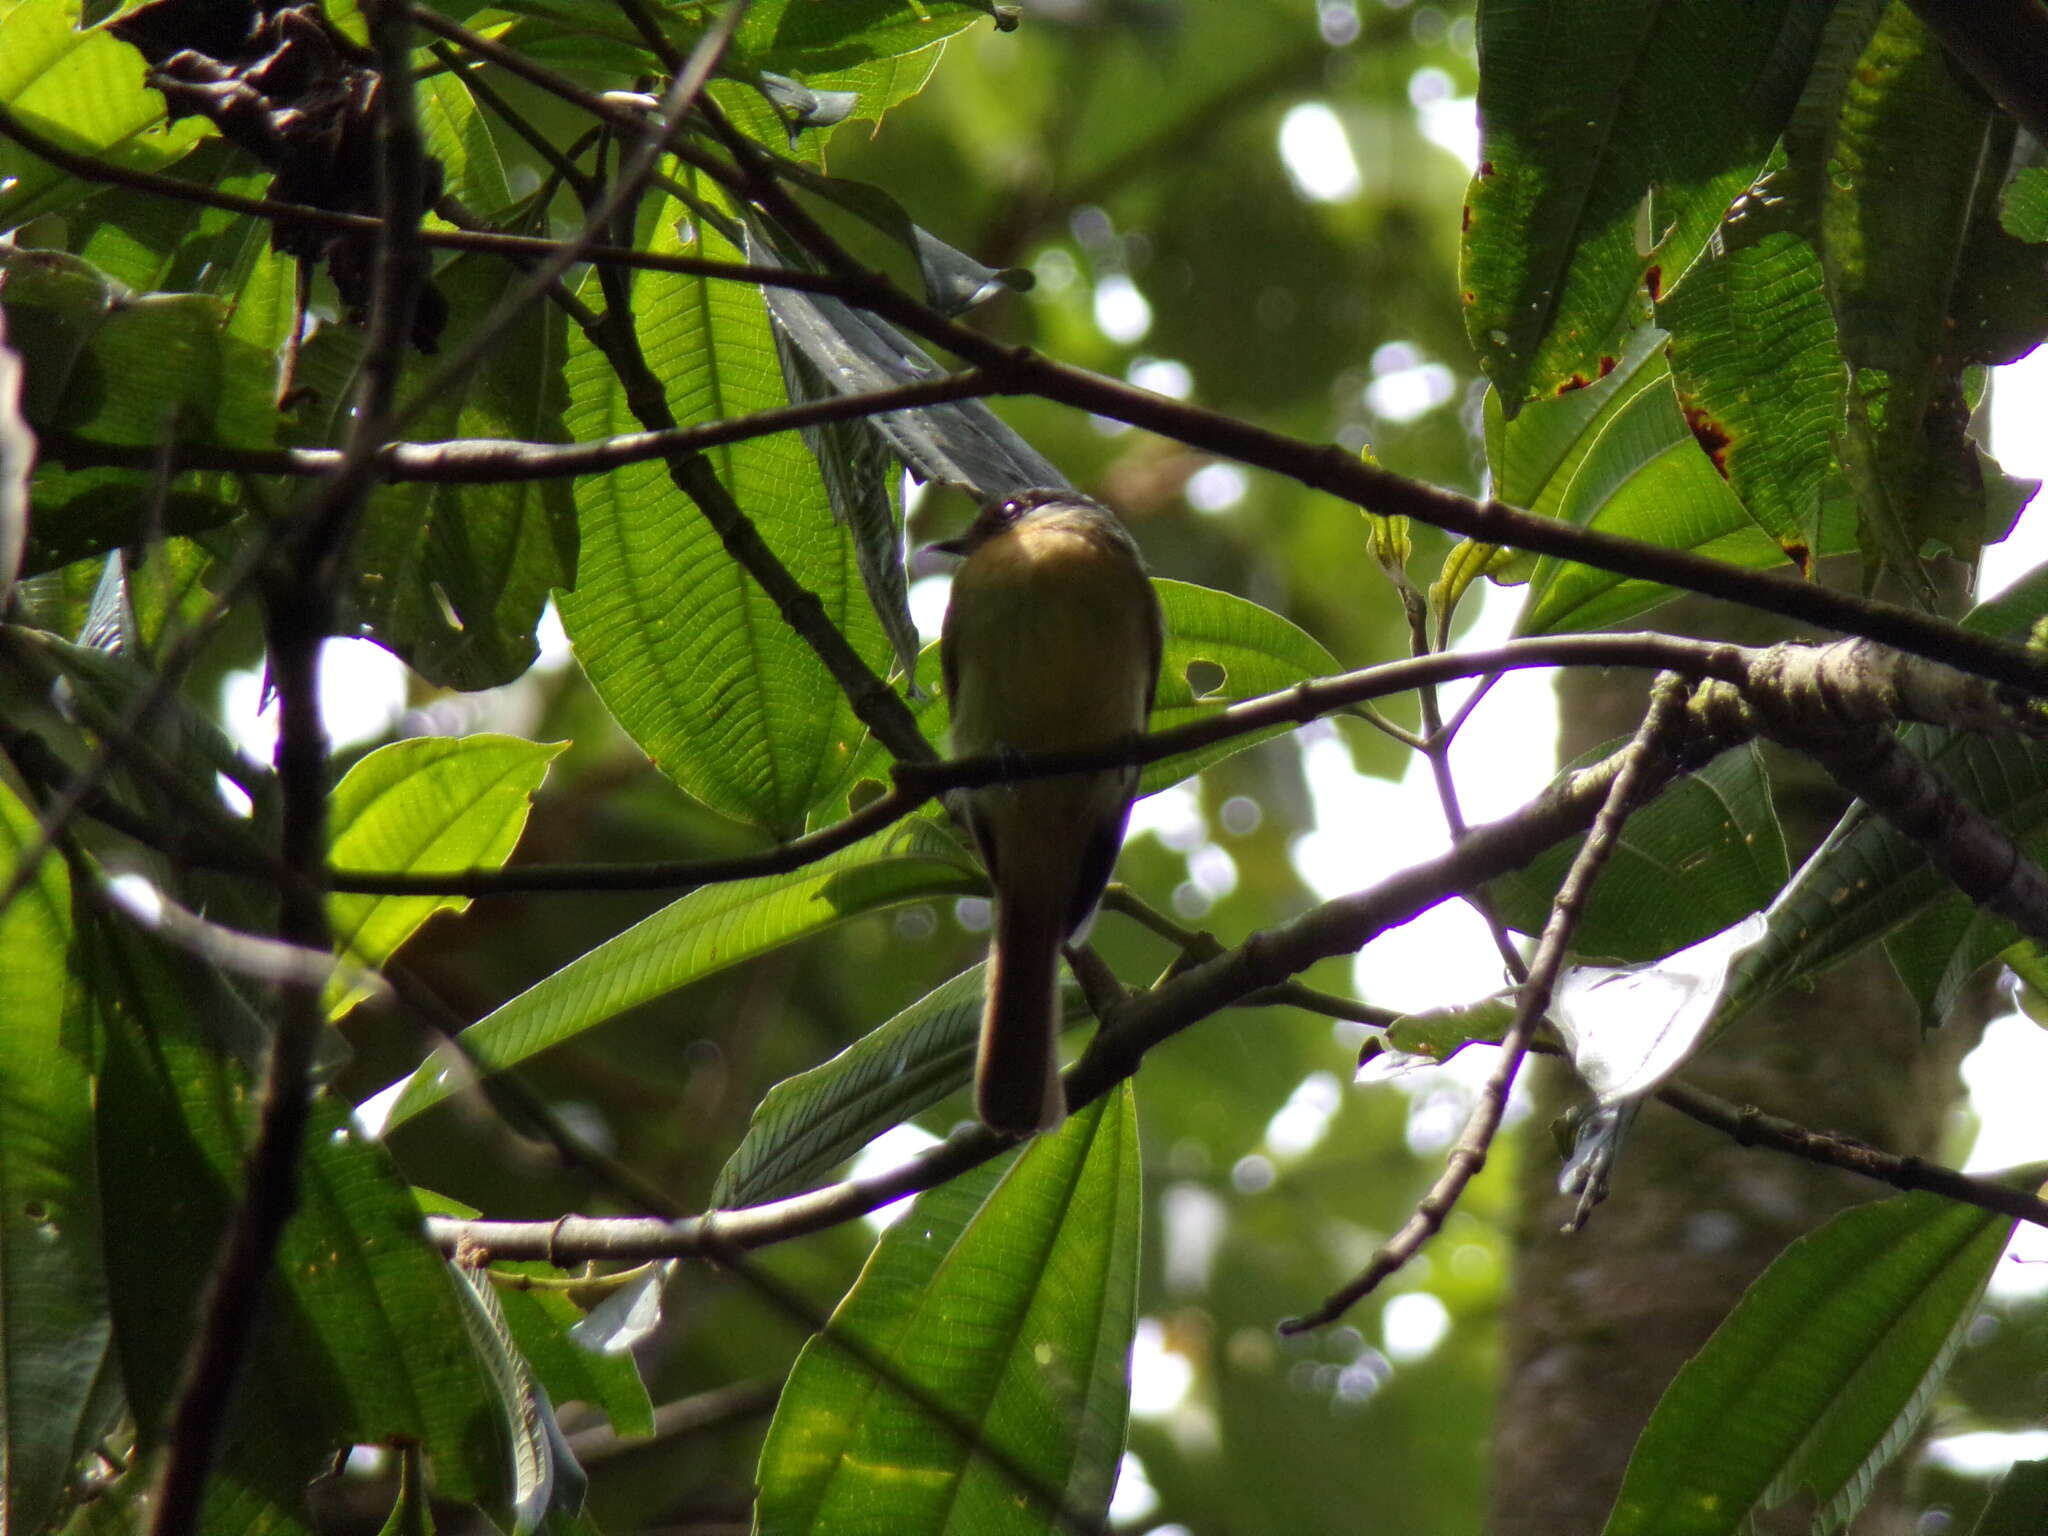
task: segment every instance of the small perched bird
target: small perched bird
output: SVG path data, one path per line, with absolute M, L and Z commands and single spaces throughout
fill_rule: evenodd
M 1019 755 L 1111 745 L 1144 732 L 1155 693 L 1163 640 L 1161 613 L 1137 546 L 1110 510 L 1070 490 L 1032 490 L 985 508 L 963 537 L 936 547 L 963 555 L 942 629 L 942 664 L 954 756 Z M 1108 881 L 1121 844 L 1138 778 L 1135 769 L 1119 768 L 979 787 L 961 797 L 994 888 L 993 928 L 976 1073 L 976 1113 L 993 1130 L 1020 1138 L 1057 1125 L 1066 1111 L 1058 1071 L 1058 964 L 1061 945 L 1087 920 Z

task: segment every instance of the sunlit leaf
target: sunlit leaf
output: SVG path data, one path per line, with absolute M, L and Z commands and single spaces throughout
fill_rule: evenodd
M 167 125 L 163 97 L 145 86 L 141 55 L 102 28 L 80 29 L 80 0 L 22 0 L 0 16 L 0 101 L 32 130 L 73 151 L 87 153 L 133 169 L 156 170 L 177 160 L 206 132 L 206 124 L 196 119 Z M 11 228 L 68 205 L 96 189 L 0 138 L 0 229 Z
M 781 835 L 802 826 L 805 815 L 842 780 L 859 736 L 858 725 L 838 686 L 756 583 L 736 565 L 701 512 L 672 484 L 666 464 L 650 462 L 577 482 L 582 545 L 576 590 L 561 597 L 562 617 L 587 673 L 619 721 L 664 772 L 711 808 Z M 641 271 L 633 276 L 632 301 L 647 365 L 663 384 L 675 417 L 685 424 L 780 406 L 788 402 L 766 314 L 753 290 L 702 278 Z M 782 434 L 715 451 L 705 458 L 742 512 L 870 665 L 886 669 L 887 648 L 862 589 L 850 537 L 833 518 L 816 465 L 797 436 Z M 640 429 L 623 385 L 605 358 L 578 335 L 570 344 L 568 425 L 579 439 Z M 653 249 L 739 258 L 680 202 L 663 199 L 649 213 Z
M 1094 1524 L 1104 1516 L 1123 1445 L 1136 1278 L 1140 1186 L 1132 1092 L 1127 1084 L 1030 1145 L 1007 1169 L 993 1164 L 928 1193 L 888 1232 L 825 1331 L 806 1346 L 783 1393 L 760 1463 L 756 1529 L 766 1536 L 863 1530 L 996 1536 Z
M 337 785 L 329 802 L 330 860 L 336 868 L 394 874 L 442 873 L 499 867 L 510 856 L 550 763 L 568 744 L 539 744 L 501 735 L 460 738 L 420 737 L 387 744 L 359 760 Z M 337 894 L 328 899 L 330 922 L 339 952 L 367 966 L 379 966 L 436 911 L 467 909 L 468 898 L 443 896 L 408 897 Z M 359 997 L 330 997 L 332 1013 L 346 1012 Z
M 801 1190 L 883 1131 L 940 1101 L 969 1081 L 984 998 L 984 965 L 977 965 L 946 982 L 820 1066 L 775 1085 L 757 1107 L 745 1138 L 722 1168 L 710 1199 L 713 1207 L 730 1208 L 758 1203 Z
M 1758 1511 L 1810 1487 L 1821 1510 L 1818 1531 L 1838 1531 L 1860 1509 L 1878 1472 L 1906 1445 L 1950 1361 L 2012 1228 L 2013 1219 L 1917 1192 L 1850 1210 L 1785 1250 L 1668 1389 L 1637 1445 L 1604 1536 L 1733 1536 Z
M 464 1031 L 460 1039 L 467 1059 L 484 1072 L 513 1066 L 638 1004 L 863 913 L 918 898 L 979 893 L 982 881 L 955 841 L 928 820 L 913 819 L 795 873 L 705 887 L 683 898 L 574 960 Z M 449 1096 L 466 1076 L 435 1058 L 417 1070 L 393 1106 L 389 1123 L 396 1125 Z
M 1603 376 L 1646 307 L 1644 282 L 1677 275 L 1707 240 L 1724 209 L 1760 169 L 1797 97 L 1828 6 L 1825 0 L 1778 0 L 1717 11 L 1710 26 L 1686 6 L 1643 6 L 1628 0 L 1489 0 L 1479 11 L 1481 59 L 1502 61 L 1482 70 L 1480 82 L 1481 161 L 1468 196 L 1461 282 L 1469 337 L 1511 417 L 1524 403 Z
M 39 1530 L 59 1512 L 75 1464 L 109 1423 L 95 1391 L 111 1342 L 100 1253 L 100 1215 L 92 1147 L 93 1083 L 75 984 L 71 976 L 71 888 L 64 860 L 46 849 L 40 867 L 0 917 L 0 1467 L 0 1525 L 9 1530 Z M 16 878 L 22 857 L 39 838 L 36 817 L 4 784 L 0 789 L 0 880 Z

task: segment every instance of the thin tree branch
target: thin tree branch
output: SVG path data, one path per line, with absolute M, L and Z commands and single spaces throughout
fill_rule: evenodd
M 1356 950 L 1381 932 L 1409 921 L 1454 892 L 1499 876 L 1566 836 L 1586 829 L 1612 794 L 1614 780 L 1631 754 L 1625 751 L 1556 782 L 1527 807 L 1502 820 L 1474 828 L 1461 845 L 1353 895 L 1330 901 L 1123 1002 L 1064 1078 L 1069 1105 L 1079 1109 L 1134 1074 L 1148 1050 L 1225 1007 L 1286 982 L 1321 958 Z M 718 1240 L 748 1250 L 822 1230 L 954 1177 L 1015 1144 L 972 1124 L 893 1169 L 767 1204 L 683 1220 L 569 1217 L 557 1222 L 471 1222 L 429 1217 L 428 1233 L 446 1252 L 467 1241 L 501 1258 L 569 1262 L 705 1256 L 711 1226 Z M 1649 792 L 1735 743 L 1695 729 L 1642 768 L 1638 793 Z
M 1651 706 L 1622 759 L 1600 812 L 1558 890 L 1519 996 L 1516 1013 L 1501 1042 L 1500 1056 L 1484 1084 L 1443 1172 L 1401 1228 L 1358 1275 L 1308 1315 L 1283 1321 L 1278 1328 L 1286 1334 L 1308 1331 L 1337 1319 L 1410 1261 L 1442 1225 L 1472 1179 L 1483 1169 L 1505 1113 L 1511 1089 L 1535 1032 L 1544 1017 L 1576 927 L 1596 877 L 1618 845 L 1620 835 L 1666 739 L 1677 729 L 1687 702 L 1688 685 L 1675 674 L 1662 674 L 1653 688 Z
M 374 234 L 380 221 L 373 215 L 284 202 L 222 191 L 161 173 L 138 170 L 69 150 L 35 131 L 0 104 L 0 136 L 83 181 L 120 186 L 190 204 L 286 223 Z M 583 244 L 577 258 L 594 266 L 613 266 L 667 272 L 820 293 L 853 300 L 860 288 L 828 274 L 595 244 Z M 575 242 L 504 233 L 422 229 L 417 236 L 420 245 L 437 249 L 497 254 L 522 260 L 541 260 L 559 254 Z M 628 127 L 644 127 L 644 117 L 628 118 Z
M 1898 1155 L 1845 1136 L 1816 1131 L 1753 1106 L 1737 1105 L 1679 1081 L 1656 1090 L 1655 1099 L 1744 1145 L 1763 1147 L 1819 1165 L 1844 1170 L 1903 1191 L 1924 1191 L 2041 1226 L 2048 1226 L 2048 1202 L 2029 1190 L 1991 1177 L 1976 1177 L 1915 1157 Z
M 498 484 L 608 473 L 629 465 L 829 423 L 985 396 L 995 391 L 986 374 L 970 370 L 882 391 L 833 397 L 705 423 L 567 444 L 484 438 L 388 443 L 374 456 L 374 473 L 382 481 L 457 484 Z M 248 449 L 199 444 L 135 445 L 105 444 L 58 430 L 40 433 L 44 459 L 77 467 L 156 468 L 161 463 L 171 471 L 225 471 L 312 479 L 333 475 L 343 459 L 340 449 Z

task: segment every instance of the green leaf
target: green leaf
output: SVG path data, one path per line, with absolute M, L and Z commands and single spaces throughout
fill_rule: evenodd
M 735 41 L 750 67 L 793 75 L 815 85 L 814 75 L 835 75 L 857 67 L 921 52 L 972 25 L 987 10 L 960 0 L 926 0 L 911 6 L 896 0 L 840 0 L 826 7 L 795 0 L 763 0 L 750 8 Z
M 1648 325 L 1633 333 L 1614 370 L 1582 389 L 1571 389 L 1549 400 L 1529 403 L 1509 421 L 1497 389 L 1486 392 L 1484 426 L 1489 467 L 1499 498 L 1541 515 L 1554 516 L 1578 469 L 1610 421 L 1640 393 L 1664 383 L 1670 372 L 1662 333 Z
M 700 888 L 574 960 L 464 1031 L 460 1039 L 468 1060 L 485 1073 L 510 1067 L 652 998 L 868 911 L 932 896 L 980 893 L 986 887 L 955 841 L 929 821 L 917 817 L 797 872 Z M 393 1104 L 389 1124 L 399 1124 L 450 1095 L 466 1075 L 432 1059 L 415 1072 Z
M 181 157 L 208 129 L 198 118 L 167 125 L 163 97 L 145 86 L 141 55 L 102 29 L 79 30 L 79 0 L 22 0 L 0 17 L 0 100 L 31 129 L 67 149 L 99 157 L 134 170 L 158 170 Z M 98 189 L 0 138 L 0 229 L 13 228 L 70 204 Z
M 709 1201 L 713 1208 L 729 1209 L 775 1199 L 807 1187 L 814 1178 L 856 1152 L 877 1134 L 938 1102 L 969 1080 L 983 1003 L 985 965 L 976 965 L 938 987 L 821 1065 L 774 1085 L 756 1108 L 745 1137 L 721 1170 Z
M 329 801 L 330 861 L 338 869 L 387 873 L 441 873 L 501 867 L 516 845 L 547 767 L 568 743 L 542 744 L 504 736 L 482 735 L 463 738 L 422 737 L 391 743 L 359 759 L 336 787 Z M 329 915 L 338 952 L 367 966 L 380 966 L 436 911 L 467 909 L 469 898 L 446 896 L 405 897 L 340 894 L 329 897 Z M 330 996 L 330 1016 L 340 1016 L 362 997 Z
M 1999 214 L 2001 227 L 2015 238 L 2032 243 L 2048 242 L 2048 167 L 2036 166 L 2020 170 L 2005 190 Z
M 95 1389 L 111 1345 L 100 1250 L 100 1217 L 93 1155 L 90 1044 L 70 971 L 71 889 L 63 859 L 48 851 L 32 879 L 0 915 L 0 1468 L 0 1528 L 25 1531 L 42 1530 L 62 1508 L 73 1466 L 108 1425 Z M 0 879 L 11 880 L 39 834 L 36 817 L 4 784 L 0 786 Z
M 1571 941 L 1575 956 L 1631 963 L 1658 959 L 1728 927 L 1768 905 L 1786 881 L 1790 868 L 1761 753 L 1752 746 L 1722 754 L 1699 772 L 1684 777 L 1629 818 L 1613 854 L 1594 887 Z M 1487 893 L 1504 922 L 1522 933 L 1540 933 L 1558 888 L 1584 840 L 1580 836 L 1551 847 L 1523 869 L 1487 886 Z M 1565 769 L 1568 773 L 1610 755 L 1623 742 L 1617 740 L 1584 754 Z M 1680 888 L 1686 894 L 1682 903 L 1668 898 Z
M 478 105 L 461 73 L 442 73 L 416 81 L 417 108 L 426 150 L 442 164 L 444 188 L 474 214 L 489 220 L 498 220 L 515 202 L 493 132 L 497 120 Z
M 1011 1166 L 980 1169 L 927 1194 L 886 1234 L 826 1331 L 806 1345 L 785 1389 L 759 1462 L 756 1530 L 766 1536 L 868 1530 L 912 1536 L 950 1532 L 990 1536 L 1094 1525 L 1105 1514 L 1123 1445 L 1137 1264 L 1139 1177 L 1133 1095 L 1126 1085 L 1029 1146 Z
M 1625 0 L 1485 0 L 1479 11 L 1481 162 L 1468 196 L 1461 277 L 1468 335 L 1511 418 L 1524 403 L 1603 376 L 1641 315 L 1645 274 L 1676 275 L 1706 242 L 1724 209 L 1760 169 L 1795 102 L 1829 5 L 1823 0 L 1775 0 L 1705 13 L 1691 6 L 1648 6 Z
M 652 1406 L 632 1353 L 626 1350 L 602 1351 L 583 1346 L 569 1332 L 586 1316 L 571 1298 L 556 1289 L 520 1289 L 515 1286 L 497 1288 L 496 1296 L 514 1344 L 555 1405 L 582 1401 L 603 1412 L 616 1433 L 626 1436 L 651 1436 L 655 1428 Z M 560 1273 L 543 1264 L 494 1266 L 494 1272 L 554 1277 Z
M 1884 947 L 1898 977 L 1918 1006 L 1923 1029 L 1939 1028 L 1976 972 L 2013 946 L 2018 936 L 2014 925 L 1982 909 L 1961 894 L 1952 892 L 1885 936 Z
M 1843 410 L 1844 367 L 1818 253 L 1800 226 L 1811 212 L 1781 172 L 1761 181 L 1730 210 L 1712 246 L 1657 304 L 1658 323 L 1671 333 L 1670 353 L 1680 404 L 1688 425 L 1760 527 L 1805 574 L 1822 542 L 1823 487 L 1838 472 L 1833 445 Z
M 2048 1509 L 2048 1460 L 2016 1461 L 2001 1481 L 1972 1532 L 1972 1536 L 2037 1536 L 2041 1528 L 2043 1511 Z
M 440 1489 L 453 1498 L 500 1498 L 511 1482 L 501 1418 L 476 1355 L 461 1345 L 465 1325 L 449 1267 L 422 1237 L 419 1208 L 383 1150 L 354 1131 L 343 1107 L 324 1095 L 316 1099 L 302 1155 L 297 1204 L 270 1275 L 202 1528 L 234 1531 L 257 1514 L 295 1526 L 303 1517 L 303 1486 L 339 1446 L 404 1438 L 425 1445 Z M 114 1325 L 130 1398 L 147 1444 L 160 1440 L 217 1244 L 236 1204 L 255 1113 L 247 1072 L 200 1036 L 200 1020 L 247 1006 L 214 975 L 125 928 L 94 924 L 88 965 L 105 1052 L 95 1122 Z
M 1578 461 L 1555 513 L 1563 521 L 1758 568 L 1782 565 L 1785 553 L 1755 523 L 1692 435 L 1669 382 L 1632 392 L 1599 427 L 1599 436 Z M 1669 588 L 1545 556 L 1537 563 L 1517 632 L 1529 635 L 1614 624 L 1665 599 Z
M 1234 703 L 1342 670 L 1333 656 L 1313 637 L 1269 608 L 1223 591 L 1157 578 L 1153 581 L 1167 626 L 1160 680 L 1149 729 L 1161 730 L 1216 714 Z M 1282 725 L 1149 765 L 1141 778 L 1140 795 L 1156 792 L 1293 727 Z M 1222 677 L 1203 676 L 1204 669 L 1221 668 Z
M 1951 327 L 1951 300 L 1961 259 L 1979 215 L 1980 183 L 1997 150 L 1996 114 L 1986 99 L 1957 79 L 1943 49 L 1905 4 L 1893 4 L 1869 33 L 1865 6 L 1843 6 L 1785 143 L 1791 176 L 1814 190 L 1819 251 L 1845 357 L 1853 371 L 1840 450 L 1858 501 L 1865 554 L 1913 578 L 1921 554 L 1936 546 L 1972 561 L 1986 536 L 1984 494 L 1968 427 Z
M 730 558 L 708 522 L 671 481 L 666 464 L 650 463 L 583 480 L 576 487 L 582 543 L 577 589 L 561 598 L 561 613 L 580 660 L 610 711 L 663 772 L 711 808 L 784 836 L 843 781 L 861 731 L 829 673 L 756 585 Z M 643 271 L 632 276 L 632 301 L 645 358 L 683 424 L 744 414 L 788 403 L 759 292 L 727 282 Z M 886 670 L 887 648 L 861 586 L 850 537 L 833 519 L 816 464 L 793 433 L 717 449 L 705 459 L 765 540 L 871 666 Z M 579 440 L 639 429 L 621 383 L 605 359 L 578 335 L 570 338 L 570 425 Z M 738 260 L 738 254 L 673 198 L 654 203 L 649 244 L 654 249 Z
M 373 494 L 352 548 L 355 579 L 349 604 L 360 626 L 433 683 L 464 690 L 500 685 L 522 674 L 537 656 L 536 629 L 551 590 L 577 581 L 578 559 L 575 493 L 566 481 L 547 480 L 487 485 L 441 485 L 419 482 L 382 486 Z M 563 441 L 571 435 L 562 415 L 569 401 L 562 376 L 567 321 L 551 305 L 535 305 L 503 331 L 485 363 L 433 399 L 408 430 L 421 439 L 464 438 Z M 348 327 L 326 327 L 307 344 L 298 377 L 318 390 L 325 408 L 292 433 L 293 442 L 337 444 L 347 431 L 362 334 Z M 438 269 L 435 283 L 450 306 L 451 332 L 463 336 L 481 325 L 505 291 L 505 267 L 493 258 L 465 258 Z M 410 354 L 398 389 L 403 398 L 434 375 L 435 359 Z
M 399 1487 L 392 1511 L 377 1536 L 434 1536 L 435 1528 L 418 1447 L 408 1445 L 399 1447 Z
M 1903 1448 L 1952 1360 L 2014 1221 L 1928 1194 L 1914 1193 L 1852 1209 L 1789 1246 L 1669 1387 L 1637 1445 L 1604 1536 L 1733 1536 L 1758 1511 L 1807 1486 L 1819 1500 L 1821 1532 L 1840 1530 L 1862 1505 L 1878 1472 Z
M 229 332 L 230 309 L 210 296 L 193 293 L 133 293 L 74 256 L 43 249 L 0 248 L 10 332 L 29 363 L 22 408 L 33 427 L 70 432 L 112 445 L 154 445 L 167 440 L 238 446 L 266 446 L 274 439 L 273 359 Z

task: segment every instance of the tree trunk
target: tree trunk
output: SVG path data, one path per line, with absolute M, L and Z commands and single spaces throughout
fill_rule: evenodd
M 1491 1536 L 1596 1536 L 1607 1519 L 1635 1442 L 1672 1376 L 1725 1318 L 1747 1286 L 1793 1240 L 1851 1204 L 1886 1194 L 1879 1184 L 1734 1142 L 1654 1103 L 1646 1107 L 1622 1152 L 1610 1197 L 1576 1236 L 1559 1232 L 1570 1203 L 1556 1193 L 1557 1163 L 1542 1135 L 1532 1136 L 1520 1170 L 1519 1226 L 1505 1319 L 1503 1376 L 1493 1455 Z M 1684 1080 L 1718 1095 L 1906 1154 L 1932 1155 L 1960 1088 L 1957 1066 L 1980 1032 L 1981 1016 L 1923 1037 L 1914 1007 L 1877 949 L 1830 973 L 1816 990 L 1791 993 L 1751 1013 L 1683 1074 Z M 1635 728 L 1645 701 L 1640 679 L 1572 673 L 1561 683 L 1562 750 L 1567 758 Z M 1771 760 L 1779 810 L 1796 861 L 1834 823 L 1844 800 L 1810 765 L 1779 753 Z M 1859 1536 L 1909 1536 L 1915 1519 L 1896 1470 L 1886 1476 L 1852 1529 Z M 1538 1127 L 1585 1097 L 1566 1066 L 1545 1060 L 1534 1079 Z M 1805 1532 L 1812 1515 L 1795 1504 L 1761 1526 L 1766 1532 Z M 1665 613 L 1676 632 L 1699 632 L 1684 604 Z

